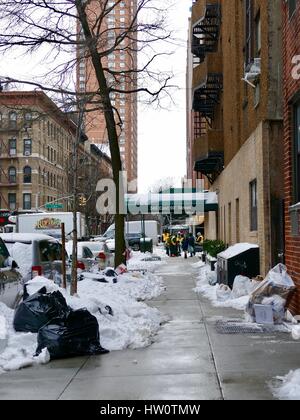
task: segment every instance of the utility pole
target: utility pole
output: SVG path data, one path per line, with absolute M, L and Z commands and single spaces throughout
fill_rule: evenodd
M 78 188 L 78 156 L 79 148 L 82 132 L 83 121 L 84 113 L 84 104 L 82 100 L 79 100 L 78 103 L 79 110 L 78 115 L 78 120 L 77 124 L 76 137 L 73 148 L 73 163 L 72 167 L 73 183 L 72 187 L 73 203 L 73 210 L 72 208 L 73 216 L 73 232 L 72 237 L 73 241 L 72 248 L 72 269 L 71 288 L 70 292 L 72 296 L 77 293 L 77 245 L 78 241 L 77 222 L 77 210 L 78 202 L 77 204 Z

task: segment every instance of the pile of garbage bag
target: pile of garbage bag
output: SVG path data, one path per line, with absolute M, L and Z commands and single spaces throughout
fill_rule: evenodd
M 47 348 L 51 359 L 54 359 L 86 355 L 95 355 L 109 352 L 101 347 L 98 320 L 88 310 L 84 309 L 74 310 L 68 306 L 64 297 L 59 291 L 48 293 L 46 287 L 44 287 L 30 297 L 26 292 L 25 287 L 24 299 L 15 312 L 13 323 L 14 327 L 17 332 L 29 332 L 38 334 L 38 346 L 36 352 L 37 356 L 45 348 Z M 107 312 L 113 315 L 112 308 L 106 307 Z
M 251 293 L 248 305 L 247 304 L 246 313 L 250 321 L 256 322 L 255 305 L 264 305 L 272 307 L 274 324 L 278 324 L 283 322 L 287 300 L 291 294 L 295 289 L 295 284 L 287 272 L 287 268 L 283 264 L 279 264 L 274 268 L 270 270 L 264 281 L 260 283 L 258 287 Z
M 58 291 L 51 293 L 47 293 L 46 287 L 44 287 L 37 292 L 30 296 L 27 294 L 25 285 L 24 299 L 17 308 L 14 315 L 13 325 L 15 330 L 18 332 L 28 332 L 37 333 L 41 327 L 54 318 L 62 318 L 66 317 L 70 310 L 63 295 Z
M 57 359 L 76 356 L 89 355 L 97 355 L 109 352 L 100 346 L 99 328 L 97 319 L 85 309 L 80 309 L 75 311 L 70 311 L 66 317 L 53 319 L 38 331 L 38 346 L 36 351 L 36 355 L 39 355 L 44 348 L 47 348 L 51 359 Z

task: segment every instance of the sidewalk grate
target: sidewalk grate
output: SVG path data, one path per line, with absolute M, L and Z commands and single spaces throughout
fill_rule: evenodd
M 246 323 L 241 320 L 220 320 L 216 322 L 216 331 L 220 334 L 261 334 L 273 332 L 278 331 L 277 326 L 273 325 L 267 326 L 269 325 L 260 325 L 256 324 Z

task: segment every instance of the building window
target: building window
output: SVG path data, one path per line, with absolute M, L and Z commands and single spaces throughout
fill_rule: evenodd
M 9 209 L 12 210 L 16 210 L 16 194 L 14 193 L 8 193 L 8 199 Z
M 245 0 L 245 60 L 246 68 L 250 68 L 248 67 L 252 64 L 253 56 L 253 0 Z
M 31 112 L 26 112 L 24 115 L 24 127 L 29 128 L 32 126 L 32 116 Z
M 290 19 L 294 14 L 296 10 L 297 6 L 297 0 L 288 0 L 289 16 Z
M 14 129 L 17 128 L 17 113 L 15 112 L 10 112 L 9 117 L 9 128 L 10 128 Z
M 260 57 L 261 49 L 261 20 L 260 11 L 259 11 L 256 16 L 255 21 L 255 55 L 256 57 Z
M 16 169 L 15 167 L 11 167 L 8 169 L 8 173 L 9 183 L 15 184 L 16 182 Z
M 17 148 L 16 150 L 17 143 L 16 139 L 10 139 L 9 142 L 9 155 L 12 156 L 16 156 L 17 152 Z
M 300 102 L 295 105 L 294 112 L 294 119 L 295 123 L 294 130 L 294 143 L 295 145 L 294 150 L 295 150 L 294 157 L 295 155 L 294 164 L 294 170 L 295 200 L 296 202 L 300 202 Z
M 30 193 L 27 193 L 23 194 L 23 209 L 26 210 L 30 210 L 31 208 L 31 195 Z
M 30 156 L 32 153 L 32 140 L 30 139 L 24 139 L 24 150 L 23 152 L 24 156 Z
M 257 193 L 257 180 L 255 180 L 250 183 L 250 230 L 253 231 L 257 231 L 258 227 L 258 220 Z
M 31 183 L 32 181 L 32 172 L 31 167 L 27 166 L 25 168 L 24 166 L 23 173 L 23 182 L 26 183 Z
M 240 204 L 239 199 L 236 199 L 236 242 L 239 243 L 240 241 Z

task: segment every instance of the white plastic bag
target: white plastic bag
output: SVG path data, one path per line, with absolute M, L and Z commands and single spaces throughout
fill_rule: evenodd
M 217 277 L 217 273 L 216 271 L 214 272 L 210 272 L 207 274 L 207 278 L 208 282 L 211 286 L 215 286 L 217 283 L 218 282 Z
M 216 292 L 216 294 L 218 301 L 222 301 L 223 302 L 229 300 L 231 297 L 231 290 L 229 286 L 222 284 L 220 284 L 217 289 Z
M 288 298 L 290 294 L 295 288 L 294 282 L 288 274 L 286 266 L 279 264 L 277 266 L 270 270 L 265 280 L 251 293 L 248 305 L 247 306 L 246 311 L 255 322 L 254 304 L 263 304 L 267 302 L 272 305 L 274 312 L 274 321 L 278 323 L 282 322 L 284 315 L 284 309 Z
M 280 324 L 282 323 L 284 319 L 285 313 L 286 300 L 281 297 L 277 295 L 273 295 L 273 296 L 263 299 L 262 304 L 265 305 L 269 305 L 272 307 L 274 323 L 276 324 Z
M 237 276 L 236 275 L 234 282 L 231 297 L 233 299 L 237 299 L 250 294 L 252 290 L 252 287 L 251 280 L 247 277 L 241 275 Z
M 288 275 L 286 266 L 282 264 L 278 264 L 277 266 L 270 270 L 265 280 L 267 281 L 273 285 L 278 286 L 282 286 L 285 288 L 290 289 L 294 289 L 295 285 L 291 277 Z

